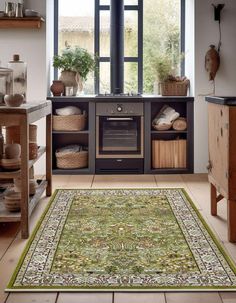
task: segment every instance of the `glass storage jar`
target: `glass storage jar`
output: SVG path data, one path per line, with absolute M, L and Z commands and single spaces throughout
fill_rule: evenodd
M 27 65 L 25 62 L 21 61 L 20 62 L 20 57 L 18 54 L 14 54 L 16 55 L 13 55 L 13 61 L 10 61 L 8 64 L 8 68 L 9 68 L 13 70 L 13 93 L 16 94 L 20 94 L 24 95 L 24 100 L 26 100 L 27 82 Z
M 4 95 L 11 94 L 13 93 L 13 73 L 12 69 L 0 67 L 0 103 L 4 103 Z

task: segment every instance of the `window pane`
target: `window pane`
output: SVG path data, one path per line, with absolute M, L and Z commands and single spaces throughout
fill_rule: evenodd
M 100 0 L 100 5 L 110 5 L 110 0 Z
M 90 52 L 94 53 L 94 0 L 88 0 L 85 2 L 82 0 L 59 0 L 59 52 L 63 49 L 68 45 L 73 46 L 77 45 L 88 50 Z
M 100 11 L 100 56 L 103 57 L 109 57 L 110 55 L 110 11 Z
M 100 87 L 99 92 L 104 94 L 105 93 L 109 93 L 110 91 L 110 62 L 100 62 L 100 70 L 99 74 L 100 80 Z
M 138 15 L 137 11 L 125 11 L 124 13 L 125 33 L 124 49 L 124 53 L 125 57 L 137 57 L 138 53 Z
M 73 46 L 78 46 L 87 49 L 92 55 L 94 52 L 94 0 L 86 0 L 86 2 L 83 0 L 59 0 L 59 30 L 58 49 L 59 55 L 63 49 L 68 46 L 75 47 Z M 84 93 L 90 94 L 94 94 L 94 73 L 90 73 L 86 82 L 83 89 Z
M 138 91 L 138 64 L 135 62 L 125 62 L 124 65 L 124 91 L 125 93 L 132 92 L 137 93 Z
M 124 0 L 124 4 L 127 5 L 138 5 L 138 0 Z M 145 3 L 145 0 L 144 1 Z
M 138 5 L 138 0 L 124 0 L 124 5 Z M 100 0 L 100 5 L 110 5 L 110 0 Z
M 180 66 L 179 62 L 180 56 L 180 22 L 181 0 L 144 0 L 144 25 L 143 58 L 144 74 L 143 82 L 144 88 L 144 93 L 153 93 L 154 88 L 154 84 L 157 79 L 157 74 L 155 67 L 158 62 L 170 62 L 171 68 L 171 73 L 178 75 L 180 72 Z

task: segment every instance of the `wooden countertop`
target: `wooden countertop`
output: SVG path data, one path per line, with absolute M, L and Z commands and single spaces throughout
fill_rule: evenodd
M 9 107 L 4 105 L 0 106 L 0 114 L 26 114 L 42 109 L 46 108 L 51 106 L 51 102 L 46 100 L 45 101 L 41 101 L 33 103 L 25 103 L 23 104 L 19 107 Z

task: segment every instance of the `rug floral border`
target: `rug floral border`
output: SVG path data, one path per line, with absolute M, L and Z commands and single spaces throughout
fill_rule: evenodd
M 91 190 L 95 191 L 108 190 L 119 190 L 119 188 L 97 189 L 56 189 L 53 194 L 49 202 L 34 229 L 19 260 L 15 270 L 5 290 L 7 292 L 34 292 L 45 291 L 49 292 L 52 291 L 69 292 L 67 291 L 76 292 L 82 292 L 87 291 L 91 292 L 122 291 L 127 291 L 131 292 L 138 291 L 154 291 L 158 292 L 163 291 L 214 291 L 218 290 L 229 291 L 236 291 L 236 286 L 181 286 L 175 287 L 171 286 L 165 287 L 160 286 L 156 287 L 147 287 L 143 286 L 139 287 L 137 286 L 128 288 L 120 286 L 118 288 L 114 287 L 92 287 L 92 288 L 73 286 L 63 286 L 63 288 L 51 286 L 47 287 L 48 286 L 27 286 L 27 288 L 24 286 L 14 286 L 14 283 L 22 264 L 37 233 L 44 219 L 54 200 L 56 196 L 59 191 L 66 191 Z M 216 236 L 208 225 L 203 217 L 184 188 L 142 188 L 141 190 L 174 190 L 181 191 L 188 202 L 195 212 L 197 216 L 203 225 L 228 264 L 232 271 L 236 276 L 236 268 L 235 264 L 222 245 Z M 125 188 L 125 190 L 140 190 L 136 188 Z

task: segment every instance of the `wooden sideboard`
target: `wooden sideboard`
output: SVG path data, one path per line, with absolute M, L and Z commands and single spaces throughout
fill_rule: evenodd
M 31 104 L 27 103 L 18 108 L 2 106 L 0 108 L 0 126 L 6 126 L 19 125 L 20 129 L 21 157 L 21 169 L 17 171 L 8 171 L 10 172 L 2 171 L 0 173 L 0 179 L 8 179 L 21 178 L 21 184 L 22 188 L 21 195 L 21 212 L 10 212 L 5 209 L 3 201 L 0 201 L 0 222 L 21 222 L 21 232 L 22 238 L 28 238 L 29 234 L 29 217 L 37 204 L 41 196 L 46 188 L 46 195 L 51 197 L 51 156 L 52 158 L 51 149 L 51 101 L 45 101 L 44 102 Z M 38 157 L 33 160 L 29 160 L 29 124 L 33 123 L 42 118 L 46 116 L 46 147 L 39 147 L 38 152 Z M 46 151 L 46 180 L 42 180 L 38 187 L 34 196 L 30 197 L 29 194 L 29 168 L 33 166 L 34 164 Z
M 223 198 L 227 199 L 228 217 L 228 238 L 230 242 L 236 242 L 236 98 L 208 97 L 205 99 L 209 102 L 208 107 L 209 135 L 209 160 L 208 171 L 209 181 L 211 184 L 211 214 L 215 217 L 217 214 L 217 203 L 221 201 Z

